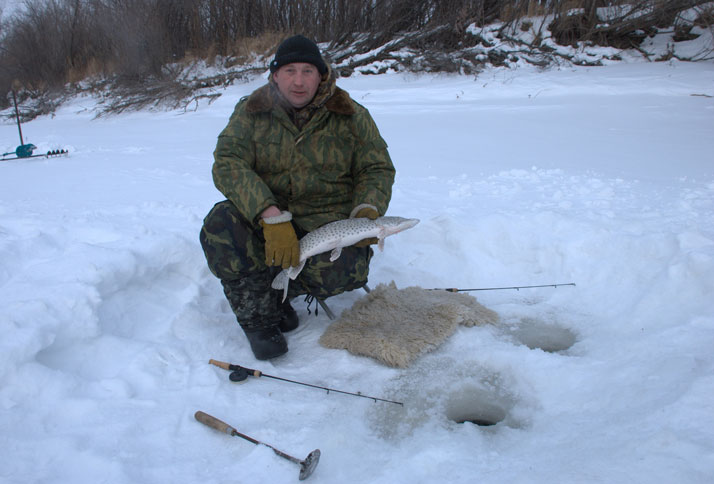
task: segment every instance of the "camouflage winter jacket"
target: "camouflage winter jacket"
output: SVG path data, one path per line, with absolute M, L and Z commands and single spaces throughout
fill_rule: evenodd
M 306 231 L 311 231 L 326 223 L 348 217 L 353 208 L 362 204 L 374 205 L 382 216 L 386 212 L 390 200 L 395 171 L 385 143 L 368 111 L 349 97 L 348 93 L 335 87 L 334 94 L 317 110 L 301 130 L 293 123 L 285 110 L 274 98 L 269 84 L 258 89 L 238 103 L 227 126 L 220 134 L 214 154 L 213 176 L 216 187 L 228 198 L 247 219 L 255 223 L 263 210 L 272 205 L 291 212 L 295 223 Z

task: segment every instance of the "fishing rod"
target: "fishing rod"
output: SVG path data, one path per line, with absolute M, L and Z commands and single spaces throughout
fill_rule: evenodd
M 257 378 L 264 377 L 305 386 L 325 390 L 328 394 L 331 392 L 340 393 L 373 400 L 376 402 L 380 401 L 388 403 L 397 404 L 403 406 L 403 402 L 394 401 L 366 395 L 359 392 L 357 393 L 349 392 L 312 384 L 288 379 L 266 374 L 258 370 L 252 369 L 237 365 L 211 359 L 208 363 L 231 372 L 229 379 L 234 382 L 238 382 L 246 380 L 249 375 Z
M 536 285 L 520 286 L 500 287 L 478 288 L 469 289 L 451 288 L 434 288 L 430 290 L 441 290 L 451 292 L 466 292 L 479 291 L 502 290 L 517 290 L 531 288 L 538 288 L 549 287 L 556 288 L 562 286 L 576 286 L 576 284 L 571 282 L 572 283 L 562 283 L 554 284 Z

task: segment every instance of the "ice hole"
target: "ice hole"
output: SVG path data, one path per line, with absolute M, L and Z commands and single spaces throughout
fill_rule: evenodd
M 542 322 L 528 318 L 523 318 L 517 325 L 510 327 L 510 332 L 515 339 L 526 346 L 531 349 L 540 349 L 544 351 L 553 353 L 566 350 L 573 346 L 577 339 L 575 333 L 567 328 L 551 324 L 543 324 Z
M 469 422 L 481 426 L 493 426 L 506 419 L 508 413 L 506 408 L 511 407 L 500 399 L 494 392 L 487 389 L 472 387 L 468 387 L 459 390 L 449 396 L 446 407 L 446 417 L 457 423 L 464 423 Z

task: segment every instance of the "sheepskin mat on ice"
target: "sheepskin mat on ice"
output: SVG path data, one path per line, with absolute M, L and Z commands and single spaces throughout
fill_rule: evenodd
M 497 313 L 479 304 L 475 297 L 466 294 L 412 287 L 399 290 L 393 282 L 388 285 L 381 284 L 343 313 L 338 320 L 329 326 L 318 341 L 322 346 L 334 349 L 346 349 L 352 354 L 372 357 L 389 366 L 405 369 L 419 356 L 436 348 L 455 332 L 458 325 L 470 326 L 496 323 L 499 319 Z

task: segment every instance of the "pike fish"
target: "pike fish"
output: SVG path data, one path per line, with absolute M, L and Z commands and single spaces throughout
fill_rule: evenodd
M 335 221 L 324 225 L 304 236 L 299 242 L 300 253 L 299 264 L 283 270 L 275 277 L 271 284 L 272 288 L 283 291 L 283 302 L 287 297 L 289 281 L 295 279 L 302 270 L 308 258 L 318 254 L 331 251 L 330 261 L 334 261 L 340 256 L 342 248 L 350 246 L 364 239 L 371 238 L 378 238 L 378 248 L 383 251 L 385 238 L 413 227 L 418 223 L 419 219 L 410 219 L 393 216 L 383 216 L 373 220 L 366 218 L 354 218 Z

